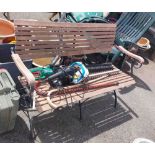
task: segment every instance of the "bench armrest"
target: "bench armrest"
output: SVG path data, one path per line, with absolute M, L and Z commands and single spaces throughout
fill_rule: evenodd
M 11 55 L 14 62 L 19 70 L 26 79 L 30 87 L 31 91 L 35 90 L 34 89 L 35 81 L 35 77 L 33 75 L 25 65 L 21 59 L 18 54 L 11 53 L 13 54 Z
M 144 59 L 142 57 L 132 53 L 133 52 L 131 52 L 127 50 L 122 46 L 119 46 L 115 45 L 115 47 L 123 53 L 132 58 L 136 59 L 139 63 L 143 64 L 144 63 Z

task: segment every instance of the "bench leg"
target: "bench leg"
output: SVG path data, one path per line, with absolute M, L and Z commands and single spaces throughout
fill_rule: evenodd
M 133 76 L 133 72 L 134 64 L 135 64 L 134 60 L 132 60 L 131 65 L 131 73 Z
M 36 137 L 33 125 L 33 117 L 30 116 L 29 111 L 26 110 L 26 112 L 24 112 L 28 118 L 29 122 L 29 138 L 30 140 L 34 140 Z
M 29 135 L 30 140 L 34 140 L 35 136 L 34 128 L 33 128 L 33 117 L 32 117 L 28 114 L 29 117 L 29 124 L 30 124 L 30 134 Z M 29 113 L 29 112 L 28 112 Z
M 115 89 L 114 92 L 115 102 L 114 106 L 116 109 L 117 105 L 117 95 Z
M 80 113 L 79 118 L 81 122 L 82 119 L 82 103 L 83 102 L 79 101 L 79 111 Z

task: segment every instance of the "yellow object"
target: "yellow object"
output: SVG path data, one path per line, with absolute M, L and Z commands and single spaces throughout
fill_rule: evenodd
M 80 77 L 75 74 L 73 77 L 74 79 L 78 79 Z
M 51 57 L 45 57 L 47 58 L 43 58 L 33 59 L 33 64 L 36 66 L 45 66 L 51 64 Z
M 150 47 L 150 42 L 147 38 L 141 37 L 139 41 L 138 40 L 137 45 L 143 48 L 149 49 L 151 46 Z
M 17 41 L 13 41 L 9 42 L 9 44 L 15 44 L 16 42 Z

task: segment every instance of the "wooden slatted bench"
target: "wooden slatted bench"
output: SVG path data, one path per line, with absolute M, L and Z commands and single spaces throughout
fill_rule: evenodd
M 114 24 L 77 23 L 56 23 L 35 21 L 19 20 L 14 20 L 15 27 L 16 43 L 15 52 L 11 55 L 18 68 L 21 72 L 23 76 L 19 76 L 19 80 L 24 87 L 28 87 L 30 91 L 30 96 L 33 98 L 34 93 L 35 79 L 32 73 L 26 68 L 22 62 L 22 60 L 27 59 L 40 58 L 50 56 L 65 56 L 82 55 L 100 52 L 110 52 L 115 38 L 116 25 Z M 106 93 L 114 91 L 115 95 L 115 106 L 117 100 L 115 90 L 126 87 L 130 86 L 135 83 L 134 79 L 113 66 L 113 70 L 104 72 L 102 77 L 97 78 L 91 81 L 94 84 L 106 84 L 109 82 L 114 82 L 118 84 L 114 85 L 108 85 L 103 88 L 98 88 L 91 90 L 85 90 L 77 92 L 56 94 L 51 97 L 50 100 L 52 100 L 52 104 L 48 101 L 50 99 L 47 96 L 43 96 L 37 93 L 34 100 L 36 105 L 34 105 L 39 112 L 43 112 L 49 110 L 55 109 L 69 105 L 75 102 L 78 102 L 83 99 L 89 98 L 97 94 Z M 48 95 L 48 93 L 52 91 L 56 91 L 56 89 L 51 87 L 48 82 L 44 84 L 40 85 L 38 89 L 42 91 L 46 91 Z M 71 87 L 85 87 L 90 84 L 84 83 L 86 84 L 81 83 L 73 86 L 64 87 L 64 91 Z

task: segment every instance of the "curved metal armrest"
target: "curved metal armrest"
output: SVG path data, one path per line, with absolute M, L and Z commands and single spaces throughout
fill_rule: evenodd
M 17 67 L 22 74 L 26 79 L 31 89 L 31 93 L 34 89 L 35 81 L 35 77 L 33 75 L 25 65 L 22 61 L 18 54 L 11 53 L 13 54 L 11 55 L 13 60 L 15 63 Z
M 119 46 L 115 45 L 115 47 L 123 53 L 132 58 L 136 59 L 139 63 L 143 64 L 144 63 L 144 59 L 142 57 L 132 53 L 133 52 L 131 52 L 127 50 L 122 46 Z

